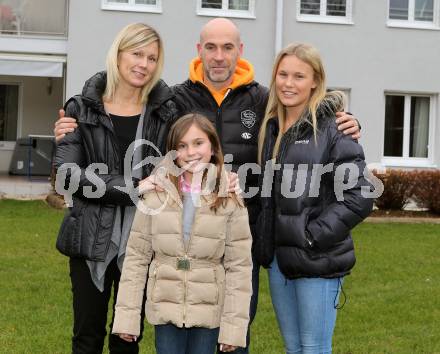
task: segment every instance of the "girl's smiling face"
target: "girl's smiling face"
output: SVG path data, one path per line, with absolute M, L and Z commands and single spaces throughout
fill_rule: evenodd
M 202 171 L 206 164 L 210 163 L 213 152 L 211 143 L 207 134 L 204 132 L 193 123 L 188 130 L 177 144 L 177 154 L 178 152 L 177 162 L 178 166 L 185 170 L 184 175 L 185 180 L 189 183 L 192 179 L 192 175 L 197 172 Z

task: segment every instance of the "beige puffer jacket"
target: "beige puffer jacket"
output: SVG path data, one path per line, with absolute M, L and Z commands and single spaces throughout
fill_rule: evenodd
M 170 194 L 170 201 L 166 202 L 166 192 L 149 192 L 142 202 L 144 207 L 159 209 L 163 204 L 163 210 L 156 215 L 147 215 L 137 210 L 128 243 L 119 288 L 112 333 L 140 334 L 140 314 L 146 278 L 148 272 L 146 315 L 148 322 L 154 325 L 171 323 L 179 327 L 199 327 L 212 328 L 221 327 L 218 342 L 241 347 L 246 346 L 246 336 L 249 319 L 249 307 L 252 290 L 251 281 L 251 237 L 246 208 L 238 206 L 233 200 L 229 200 L 226 206 L 218 208 L 216 213 L 209 208 L 210 199 L 201 198 L 201 204 L 196 210 L 190 239 L 186 251 L 184 245 L 182 231 L 182 202 L 176 194 Z

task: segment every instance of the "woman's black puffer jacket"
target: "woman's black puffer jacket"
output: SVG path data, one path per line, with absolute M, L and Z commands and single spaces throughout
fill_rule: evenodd
M 321 112 L 318 116 L 318 126 L 317 139 L 315 144 L 312 126 L 305 118 L 288 130 L 282 139 L 277 161 L 282 167 L 274 173 L 272 193 L 261 199 L 262 211 L 258 220 L 257 254 L 262 265 L 269 267 L 275 253 L 281 271 L 289 279 L 304 277 L 338 277 L 348 274 L 355 263 L 354 247 L 350 231 L 372 211 L 373 199 L 363 197 L 364 192 L 370 192 L 371 185 L 364 176 L 365 163 L 363 149 L 356 141 L 338 131 L 334 115 Z M 278 132 L 277 119 L 272 119 L 268 122 L 263 153 L 263 166 L 272 156 L 273 148 Z M 260 180 L 262 185 L 264 173 Z
M 79 183 L 73 196 L 73 204 L 68 210 L 61 226 L 57 241 L 57 247 L 61 253 L 73 257 L 79 257 L 94 261 L 104 261 L 112 235 L 115 214 L 117 205 L 133 205 L 132 199 L 117 187 L 126 185 L 123 173 L 123 163 L 120 159 L 119 148 L 114 130 L 110 120 L 104 109 L 102 98 L 106 85 L 106 72 L 101 72 L 89 79 L 84 86 L 82 94 L 69 99 L 65 106 L 66 115 L 77 119 L 78 127 L 75 131 L 66 135 L 57 145 L 54 162 L 55 169 L 66 171 L 66 179 L 62 182 L 65 190 L 69 189 L 71 183 Z M 171 125 L 177 117 L 177 111 L 173 100 L 173 94 L 169 88 L 163 81 L 159 81 L 150 94 L 144 118 L 143 138 L 150 141 L 156 145 L 162 154 L 164 154 L 167 135 Z M 101 180 L 101 184 L 104 188 L 103 194 L 98 197 L 92 197 L 90 191 L 96 191 L 96 182 L 86 172 L 87 167 L 95 163 L 101 163 L 108 167 L 106 172 L 94 171 Z M 73 163 L 80 167 L 75 170 L 79 177 L 73 180 L 72 170 L 63 167 L 63 163 Z M 158 155 L 153 148 L 143 145 L 142 153 L 143 157 Z M 142 171 L 143 177 L 149 176 L 153 165 L 144 165 Z M 134 187 L 138 181 L 134 180 Z

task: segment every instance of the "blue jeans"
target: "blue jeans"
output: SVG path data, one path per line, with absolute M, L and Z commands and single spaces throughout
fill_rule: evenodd
M 332 352 L 332 338 L 336 320 L 336 306 L 338 301 L 340 285 L 343 279 L 337 278 L 333 279 L 317 278 L 302 278 L 291 280 L 286 279 L 279 269 L 276 259 L 274 259 L 269 270 L 269 282 L 272 301 L 278 323 L 284 342 L 286 354 L 298 353 L 305 354 L 323 354 Z
M 217 343 L 219 332 L 219 328 L 212 329 L 199 327 L 181 328 L 171 324 L 167 324 L 163 325 L 155 325 L 155 345 L 157 354 L 215 354 Z

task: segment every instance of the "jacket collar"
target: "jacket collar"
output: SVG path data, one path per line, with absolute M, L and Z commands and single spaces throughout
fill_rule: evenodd
M 82 98 L 85 105 L 97 111 L 101 114 L 105 115 L 107 114 L 104 108 L 104 104 L 102 98 L 105 91 L 107 80 L 107 75 L 105 71 L 100 71 L 86 81 L 82 91 Z M 162 80 L 160 80 L 153 88 L 149 95 L 149 99 L 147 105 L 150 111 L 156 109 L 165 102 L 173 97 L 173 93 L 166 83 Z M 96 116 L 92 116 L 88 115 L 87 120 L 88 123 L 97 124 L 98 120 Z
M 182 208 L 183 204 L 181 194 L 174 184 L 171 181 L 168 177 L 171 175 L 178 175 L 180 170 L 176 165 L 170 154 L 167 154 L 162 160 L 152 173 L 155 177 L 160 186 L 164 189 L 163 193 L 167 194 L 170 199 L 175 202 L 178 206 Z M 206 186 L 204 182 L 202 185 L 202 192 L 200 196 L 200 206 L 207 206 L 211 205 L 214 201 L 214 196 L 211 194 L 203 194 L 203 190 Z M 227 181 L 226 175 L 223 181 Z M 226 184 L 222 188 L 227 188 Z

